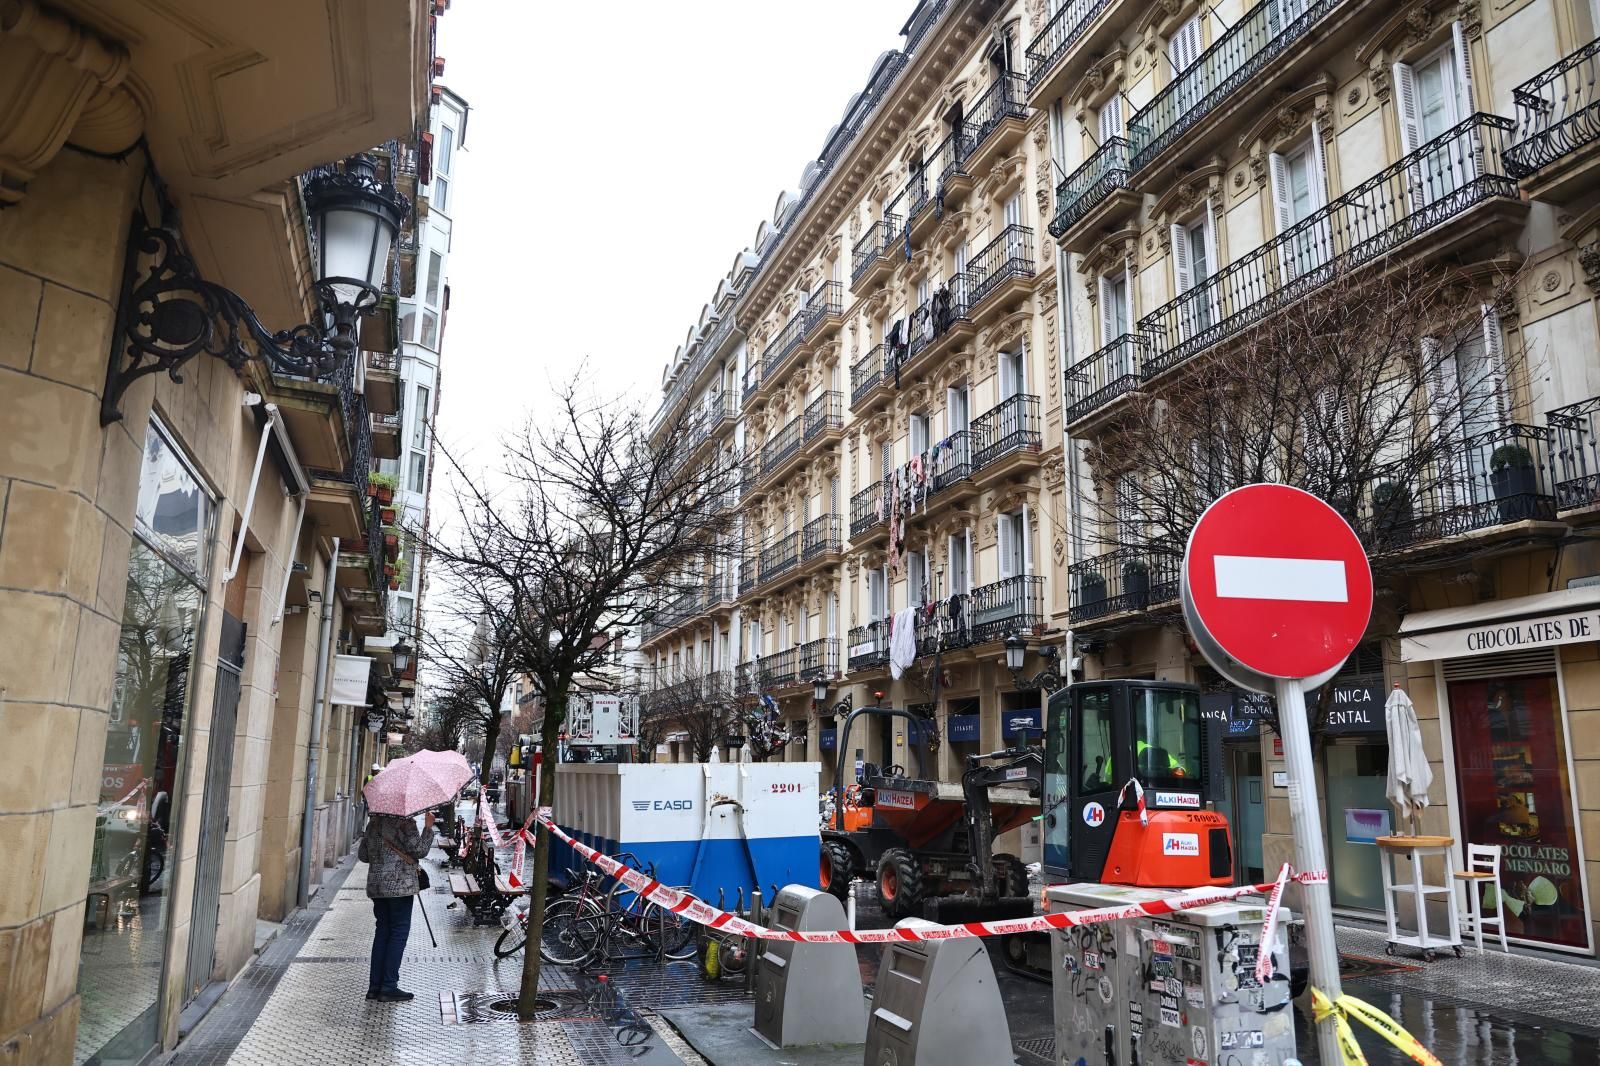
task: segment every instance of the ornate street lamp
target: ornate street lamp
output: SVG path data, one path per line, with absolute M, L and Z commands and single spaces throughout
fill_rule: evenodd
M 101 411 L 102 426 L 121 419 L 120 400 L 129 386 L 145 375 L 162 372 L 181 382 L 180 369 L 199 353 L 219 358 L 237 371 L 253 358 L 267 363 L 276 372 L 315 379 L 328 377 L 348 366 L 355 351 L 357 320 L 377 308 L 380 289 L 388 273 L 390 252 L 410 202 L 377 176 L 373 157 L 363 154 L 350 157 L 342 167 L 318 167 L 305 182 L 304 195 L 313 241 L 314 288 L 320 320 L 274 331 L 261 323 L 245 300 L 227 288 L 202 278 L 176 227 L 175 213 L 158 178 L 154 183 L 158 218 L 153 224 L 137 206 L 126 253 L 122 289 Z M 141 257 L 150 257 L 149 266 L 141 272 Z
M 812 681 L 814 705 L 819 708 L 826 702 L 829 686 L 827 679 L 820 671 L 813 675 Z
M 1022 676 L 1027 648 L 1026 641 L 1020 633 L 1012 633 L 1005 641 L 1006 664 L 1012 676 L 1015 687 L 1020 691 L 1043 691 L 1047 693 L 1061 687 L 1066 682 L 1059 671 L 1059 650 L 1054 644 L 1045 644 L 1040 646 L 1038 653 L 1045 661 L 1043 668 L 1031 678 Z
M 394 669 L 397 674 L 404 674 L 410 665 L 413 651 L 412 647 L 403 638 L 392 647 L 392 656 Z

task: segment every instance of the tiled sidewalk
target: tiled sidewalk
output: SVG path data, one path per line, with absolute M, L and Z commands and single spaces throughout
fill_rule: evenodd
M 473 927 L 463 908 L 451 907 L 444 874 L 433 871 L 434 889 L 421 897 L 439 946 L 431 945 L 421 914 L 415 914 L 400 984 L 418 997 L 405 1004 L 378 1004 L 365 1000 L 373 912 L 364 891 L 366 866 L 351 861 L 309 911 L 293 919 L 167 1062 L 167 1066 L 298 1066 L 302 1064 L 391 1064 L 423 1053 L 430 1061 L 505 1064 L 702 1063 L 665 1025 L 645 1012 L 627 1023 L 598 1015 L 574 989 L 572 976 L 547 965 L 541 985 L 558 996 L 561 1007 L 550 1020 L 526 1025 L 484 1009 L 466 1012 L 483 1019 L 464 1023 L 454 1020 L 457 993 L 514 993 L 520 983 L 522 956 L 497 961 L 492 953 L 498 927 Z M 615 986 L 631 1004 L 630 981 L 618 973 Z M 447 1025 L 441 994 L 453 1017 Z M 640 1007 L 655 996 L 640 995 Z M 481 1008 L 485 1000 L 463 1001 Z

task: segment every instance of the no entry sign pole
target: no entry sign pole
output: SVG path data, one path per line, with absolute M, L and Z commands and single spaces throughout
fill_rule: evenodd
M 1327 861 L 1304 692 L 1330 681 L 1364 634 L 1372 607 L 1372 579 L 1364 548 L 1346 521 L 1326 503 L 1304 491 L 1281 485 L 1252 485 L 1229 492 L 1210 506 L 1192 531 L 1183 562 L 1181 591 L 1184 614 L 1192 636 L 1209 662 L 1222 675 L 1243 688 L 1275 694 L 1287 776 L 1295 865 L 1302 873 L 1327 872 Z M 1312 984 L 1334 1001 L 1342 994 L 1329 887 L 1326 879 L 1301 885 Z M 1320 1061 L 1327 1064 L 1343 1061 L 1332 1019 L 1316 1026 Z

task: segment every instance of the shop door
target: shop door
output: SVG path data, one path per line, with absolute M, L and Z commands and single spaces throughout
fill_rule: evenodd
M 1354 741 L 1329 743 L 1325 749 L 1325 803 L 1329 849 L 1328 860 L 1332 900 L 1335 907 L 1376 911 L 1383 910 L 1380 856 L 1375 839 L 1391 832 L 1392 812 L 1385 795 L 1387 779 L 1388 747 L 1385 741 L 1371 738 Z
M 1264 880 L 1263 837 L 1265 830 L 1265 814 L 1262 779 L 1262 758 L 1258 742 L 1247 745 L 1228 745 L 1229 780 L 1231 807 L 1229 814 L 1233 836 L 1236 863 L 1235 876 L 1240 884 L 1261 884 Z
M 1552 674 L 1451 681 L 1448 686 L 1452 742 L 1456 761 L 1464 843 L 1497 844 L 1504 848 L 1501 877 L 1507 936 L 1569 948 L 1589 947 L 1587 906 L 1583 896 L 1564 721 L 1556 679 Z M 1493 909 L 1492 886 L 1484 888 L 1486 908 Z
M 229 797 L 245 635 L 244 623 L 224 610 L 204 790 L 184 1001 L 185 1007 L 211 982 L 218 927 L 222 869 L 229 818 Z

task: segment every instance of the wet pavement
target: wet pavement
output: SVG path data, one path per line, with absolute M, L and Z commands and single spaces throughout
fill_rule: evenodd
M 434 866 L 432 890 L 421 896 L 439 944 L 432 945 L 420 916 L 415 919 L 401 982 L 418 997 L 406 1005 L 373 1004 L 364 1000 L 372 916 L 364 891 L 365 867 L 348 860 L 332 876 L 310 909 L 295 916 L 169 1059 L 166 1066 L 295 1066 L 300 1063 L 391 1063 L 424 1055 L 431 1061 L 473 1063 L 597 1064 L 642 1062 L 649 1066 L 677 1063 L 749 1066 L 766 1061 L 826 1066 L 861 1062 L 860 1048 L 764 1057 L 749 1047 L 753 1003 L 740 980 L 706 985 L 693 962 L 618 961 L 586 973 L 546 965 L 541 986 L 552 1005 L 532 1025 L 521 1025 L 502 1006 L 520 984 L 522 956 L 497 961 L 492 950 L 500 928 L 474 925 L 462 906 L 452 903 L 446 875 Z M 1341 927 L 1339 942 L 1347 963 L 1346 991 L 1389 1013 L 1449 1066 L 1600 1065 L 1600 968 L 1497 953 L 1431 962 L 1385 957 L 1382 932 Z M 1054 1066 L 1056 1060 L 1050 989 L 1046 984 L 1006 971 L 995 945 L 991 952 L 1019 1066 Z M 1375 1035 L 1357 1026 L 1358 1038 L 1373 1066 L 1411 1061 Z M 882 949 L 857 948 L 864 988 L 871 994 Z M 1305 1013 L 1294 1011 L 1302 1062 L 1318 1062 Z M 862 905 L 858 918 L 863 928 L 889 925 L 875 906 Z M 1214 1066 L 1245 1066 L 1226 1057 Z

